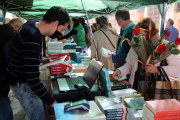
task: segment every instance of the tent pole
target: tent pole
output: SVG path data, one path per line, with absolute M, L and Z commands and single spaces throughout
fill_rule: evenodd
M 81 0 L 82 5 L 84 10 L 87 21 L 88 24 L 90 28 L 90 31 L 91 37 L 96 50 L 96 55 L 98 60 L 99 60 L 98 51 L 97 52 L 97 47 L 94 41 L 94 38 L 91 27 L 90 27 L 88 13 L 87 15 L 86 5 L 84 4 L 83 6 L 83 1 Z M 85 1 L 84 2 L 85 4 Z
M 159 11 L 161 16 L 161 22 L 160 26 L 161 24 L 160 29 L 160 34 L 161 36 L 164 29 L 165 18 L 167 11 L 169 7 L 168 3 L 164 2 L 164 3 L 157 5 Z
M 3 7 L 2 12 L 3 20 L 3 24 L 5 24 L 5 20 L 6 10 L 4 8 L 4 2 L 3 0 L 2 7 Z

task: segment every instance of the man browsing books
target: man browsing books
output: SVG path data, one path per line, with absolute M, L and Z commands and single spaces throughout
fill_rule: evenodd
M 39 78 L 39 66 L 41 61 L 42 55 L 42 48 L 43 38 L 44 36 L 48 36 L 52 38 L 56 38 L 60 37 L 69 24 L 70 20 L 69 16 L 66 10 L 62 9 L 64 8 L 54 6 L 48 10 L 44 16 L 42 21 L 35 20 L 31 20 L 24 24 L 17 32 L 17 33 L 12 41 L 9 52 L 7 67 L 7 70 L 9 74 L 10 78 L 11 90 L 12 90 L 14 95 L 20 102 L 27 116 L 30 120 L 46 120 L 44 111 L 42 101 L 49 105 L 53 107 L 54 103 L 58 103 L 55 100 L 47 90 L 42 83 L 42 82 Z
M 124 37 L 125 38 L 129 38 L 127 39 L 131 40 L 133 36 L 132 31 L 133 33 L 133 27 L 134 29 L 135 25 L 130 19 L 130 15 L 128 10 L 124 8 L 121 8 L 117 10 L 115 16 L 117 22 L 119 27 L 121 28 L 120 35 Z M 113 63 L 116 63 L 116 68 L 118 68 L 124 65 L 125 64 L 125 60 L 129 51 L 131 47 L 128 43 L 129 42 L 125 41 L 122 44 L 123 39 L 119 38 L 116 49 L 116 54 L 114 54 L 107 59 L 112 59 Z M 129 75 L 127 75 L 127 79 L 129 79 Z

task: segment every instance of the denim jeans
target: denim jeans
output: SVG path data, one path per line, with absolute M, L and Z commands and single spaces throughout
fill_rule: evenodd
M 23 84 L 19 84 L 21 85 L 15 87 L 11 87 L 11 89 L 14 95 L 19 101 L 26 114 L 29 119 L 30 120 L 46 120 L 45 112 L 44 111 L 43 104 L 41 100 L 31 89 L 28 85 L 27 83 Z
M 85 46 L 81 46 L 81 53 L 86 53 L 87 51 L 87 45 L 83 45 Z
M 10 105 L 11 103 L 9 97 L 5 97 L 1 98 L 0 96 L 0 120 L 13 120 L 13 114 L 12 109 Z

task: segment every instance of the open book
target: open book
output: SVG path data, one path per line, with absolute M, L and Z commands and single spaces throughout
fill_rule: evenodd
M 49 66 L 61 63 L 65 62 L 64 61 L 67 56 L 66 54 L 65 56 L 63 56 L 54 60 L 51 62 L 44 64 L 40 65 L 40 69 L 45 68 Z
M 107 49 L 102 47 L 100 51 L 103 56 L 107 58 L 111 56 L 108 54 L 114 54 L 116 52 L 111 52 L 111 51 Z

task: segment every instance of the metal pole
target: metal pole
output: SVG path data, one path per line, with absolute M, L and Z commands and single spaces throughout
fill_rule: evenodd
M 97 49 L 96 44 L 95 44 L 93 35 L 91 27 L 90 26 L 90 31 L 91 37 L 95 47 L 96 51 L 96 55 L 98 60 L 99 60 L 98 52 Z M 87 20 L 88 26 L 89 24 L 89 19 L 86 9 L 85 0 L 84 0 L 84 4 L 83 6 L 83 1 L 81 0 L 82 4 L 85 14 Z
M 5 18 L 6 12 L 4 8 L 4 2 L 3 0 L 2 7 L 3 7 L 2 12 L 3 20 L 3 24 L 5 24 Z

